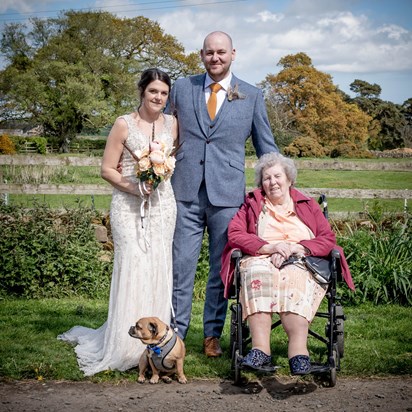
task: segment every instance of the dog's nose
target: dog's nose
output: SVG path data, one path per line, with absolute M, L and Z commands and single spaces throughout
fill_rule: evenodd
M 133 326 L 132 325 L 129 329 L 129 335 L 133 335 L 135 330 L 135 327 Z

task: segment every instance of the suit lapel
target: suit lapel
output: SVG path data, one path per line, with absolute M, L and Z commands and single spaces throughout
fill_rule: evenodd
M 226 95 L 217 117 L 216 119 L 216 123 L 210 135 L 213 135 L 219 128 L 222 123 L 224 123 L 226 118 L 231 111 L 234 110 L 234 105 L 229 102 Z M 231 85 L 232 90 L 237 81 L 237 78 L 233 75 L 232 74 Z
M 193 84 L 193 103 L 195 110 L 195 114 L 199 125 L 203 133 L 205 138 L 209 137 L 216 133 L 220 126 L 224 123 L 226 118 L 231 111 L 235 109 L 235 105 L 231 104 L 226 97 L 219 111 L 214 127 L 211 129 L 209 128 L 210 122 L 208 115 L 205 99 L 204 90 L 205 74 L 204 74 L 197 77 Z M 238 84 L 238 80 L 233 74 L 231 83 L 232 90 L 237 82 Z
M 204 90 L 204 85 L 206 74 L 197 77 L 195 82 L 193 84 L 193 94 L 192 92 L 193 100 L 193 106 L 195 109 L 195 114 L 197 118 L 198 123 L 205 137 L 205 139 L 208 134 L 208 122 L 209 122 L 205 99 Z

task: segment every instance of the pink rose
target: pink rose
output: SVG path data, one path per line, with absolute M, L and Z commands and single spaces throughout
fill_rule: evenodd
M 136 157 L 139 159 L 140 159 L 149 155 L 149 148 L 145 147 L 147 148 L 145 148 L 141 150 L 137 150 L 135 153 Z
M 139 172 L 143 172 L 148 170 L 151 166 L 151 163 L 149 158 L 148 157 L 144 157 L 140 159 L 137 164 L 137 169 Z
M 150 142 L 150 151 L 152 152 L 157 151 L 161 151 L 162 149 L 163 148 L 161 143 L 157 141 L 154 141 Z
M 167 158 L 166 157 L 165 164 L 165 168 L 168 173 L 173 172 L 175 167 L 176 160 L 175 157 L 171 156 Z
M 157 176 L 164 176 L 165 174 L 165 169 L 164 164 L 153 164 L 153 168 L 154 172 Z
M 152 151 L 149 156 L 150 159 L 153 164 L 163 164 L 165 160 L 165 156 L 163 152 L 158 150 L 154 151 Z

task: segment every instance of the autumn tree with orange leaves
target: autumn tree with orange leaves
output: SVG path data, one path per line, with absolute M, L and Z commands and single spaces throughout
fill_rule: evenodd
M 291 137 L 292 142 L 284 147 L 284 152 L 289 155 L 300 157 L 313 156 L 317 157 L 328 156 L 361 157 L 370 156 L 367 151 L 368 129 L 371 118 L 356 105 L 345 102 L 341 92 L 333 83 L 330 75 L 315 69 L 309 56 L 302 52 L 294 55 L 288 55 L 280 59 L 278 66 L 282 66 L 282 70 L 276 75 L 269 74 L 260 85 L 264 91 L 268 107 L 268 111 L 275 136 Z M 274 118 L 273 113 L 283 113 L 283 121 L 279 123 L 279 116 Z

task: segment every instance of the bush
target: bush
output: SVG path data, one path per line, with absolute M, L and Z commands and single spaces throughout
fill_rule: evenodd
M 288 146 L 284 148 L 285 155 L 293 157 L 325 157 L 325 151 L 323 147 L 314 139 L 309 137 L 298 137 Z
M 347 141 L 337 145 L 330 150 L 330 157 L 333 158 L 341 157 L 346 158 L 371 158 L 374 156 L 367 150 L 362 150 L 357 147 L 355 143 Z
M 208 236 L 206 232 L 202 241 L 202 245 L 199 258 L 198 260 L 196 273 L 195 277 L 194 292 L 193 298 L 195 299 L 204 300 L 206 296 L 206 286 L 208 278 L 209 270 L 209 259 L 208 240 Z
M 101 245 L 97 242 L 92 225 L 93 220 L 100 219 L 96 212 L 79 206 L 75 209 L 57 212 L 44 205 L 37 205 L 32 209 L 28 210 L 21 207 L 12 207 L 0 205 L 0 265 L 1 269 L 0 280 L 0 296 L 7 296 L 31 298 L 59 297 L 73 295 L 92 297 L 106 296 L 109 289 L 112 266 L 111 259 L 103 259 L 104 252 Z
M 346 287 L 339 291 L 341 295 L 347 302 L 356 304 L 369 301 L 378 304 L 397 303 L 395 304 L 412 305 L 412 245 L 411 232 L 412 226 L 410 218 L 406 216 L 401 218 L 395 215 L 387 215 L 376 209 L 368 213 L 368 219 L 362 222 L 356 222 L 346 223 L 345 233 L 338 236 L 338 242 L 344 249 L 356 288 L 356 293 L 349 293 Z
M 33 142 L 36 149 L 36 152 L 40 154 L 46 154 L 47 139 L 44 137 L 34 136 L 36 137 L 14 136 L 13 135 L 12 139 L 16 147 L 17 152 L 19 152 L 23 150 L 26 141 L 27 142 Z
M 252 139 L 248 139 L 246 142 L 245 149 L 245 156 L 248 157 L 256 157 L 256 153 L 255 149 L 253 145 Z
M 10 140 L 9 136 L 4 134 L 5 135 L 0 135 L 0 154 L 9 155 L 14 154 L 16 153 L 16 149 L 15 145 L 11 139 Z
M 106 139 L 90 139 L 83 137 L 78 136 L 72 141 L 69 146 L 69 152 L 90 153 L 102 155 L 106 144 Z

